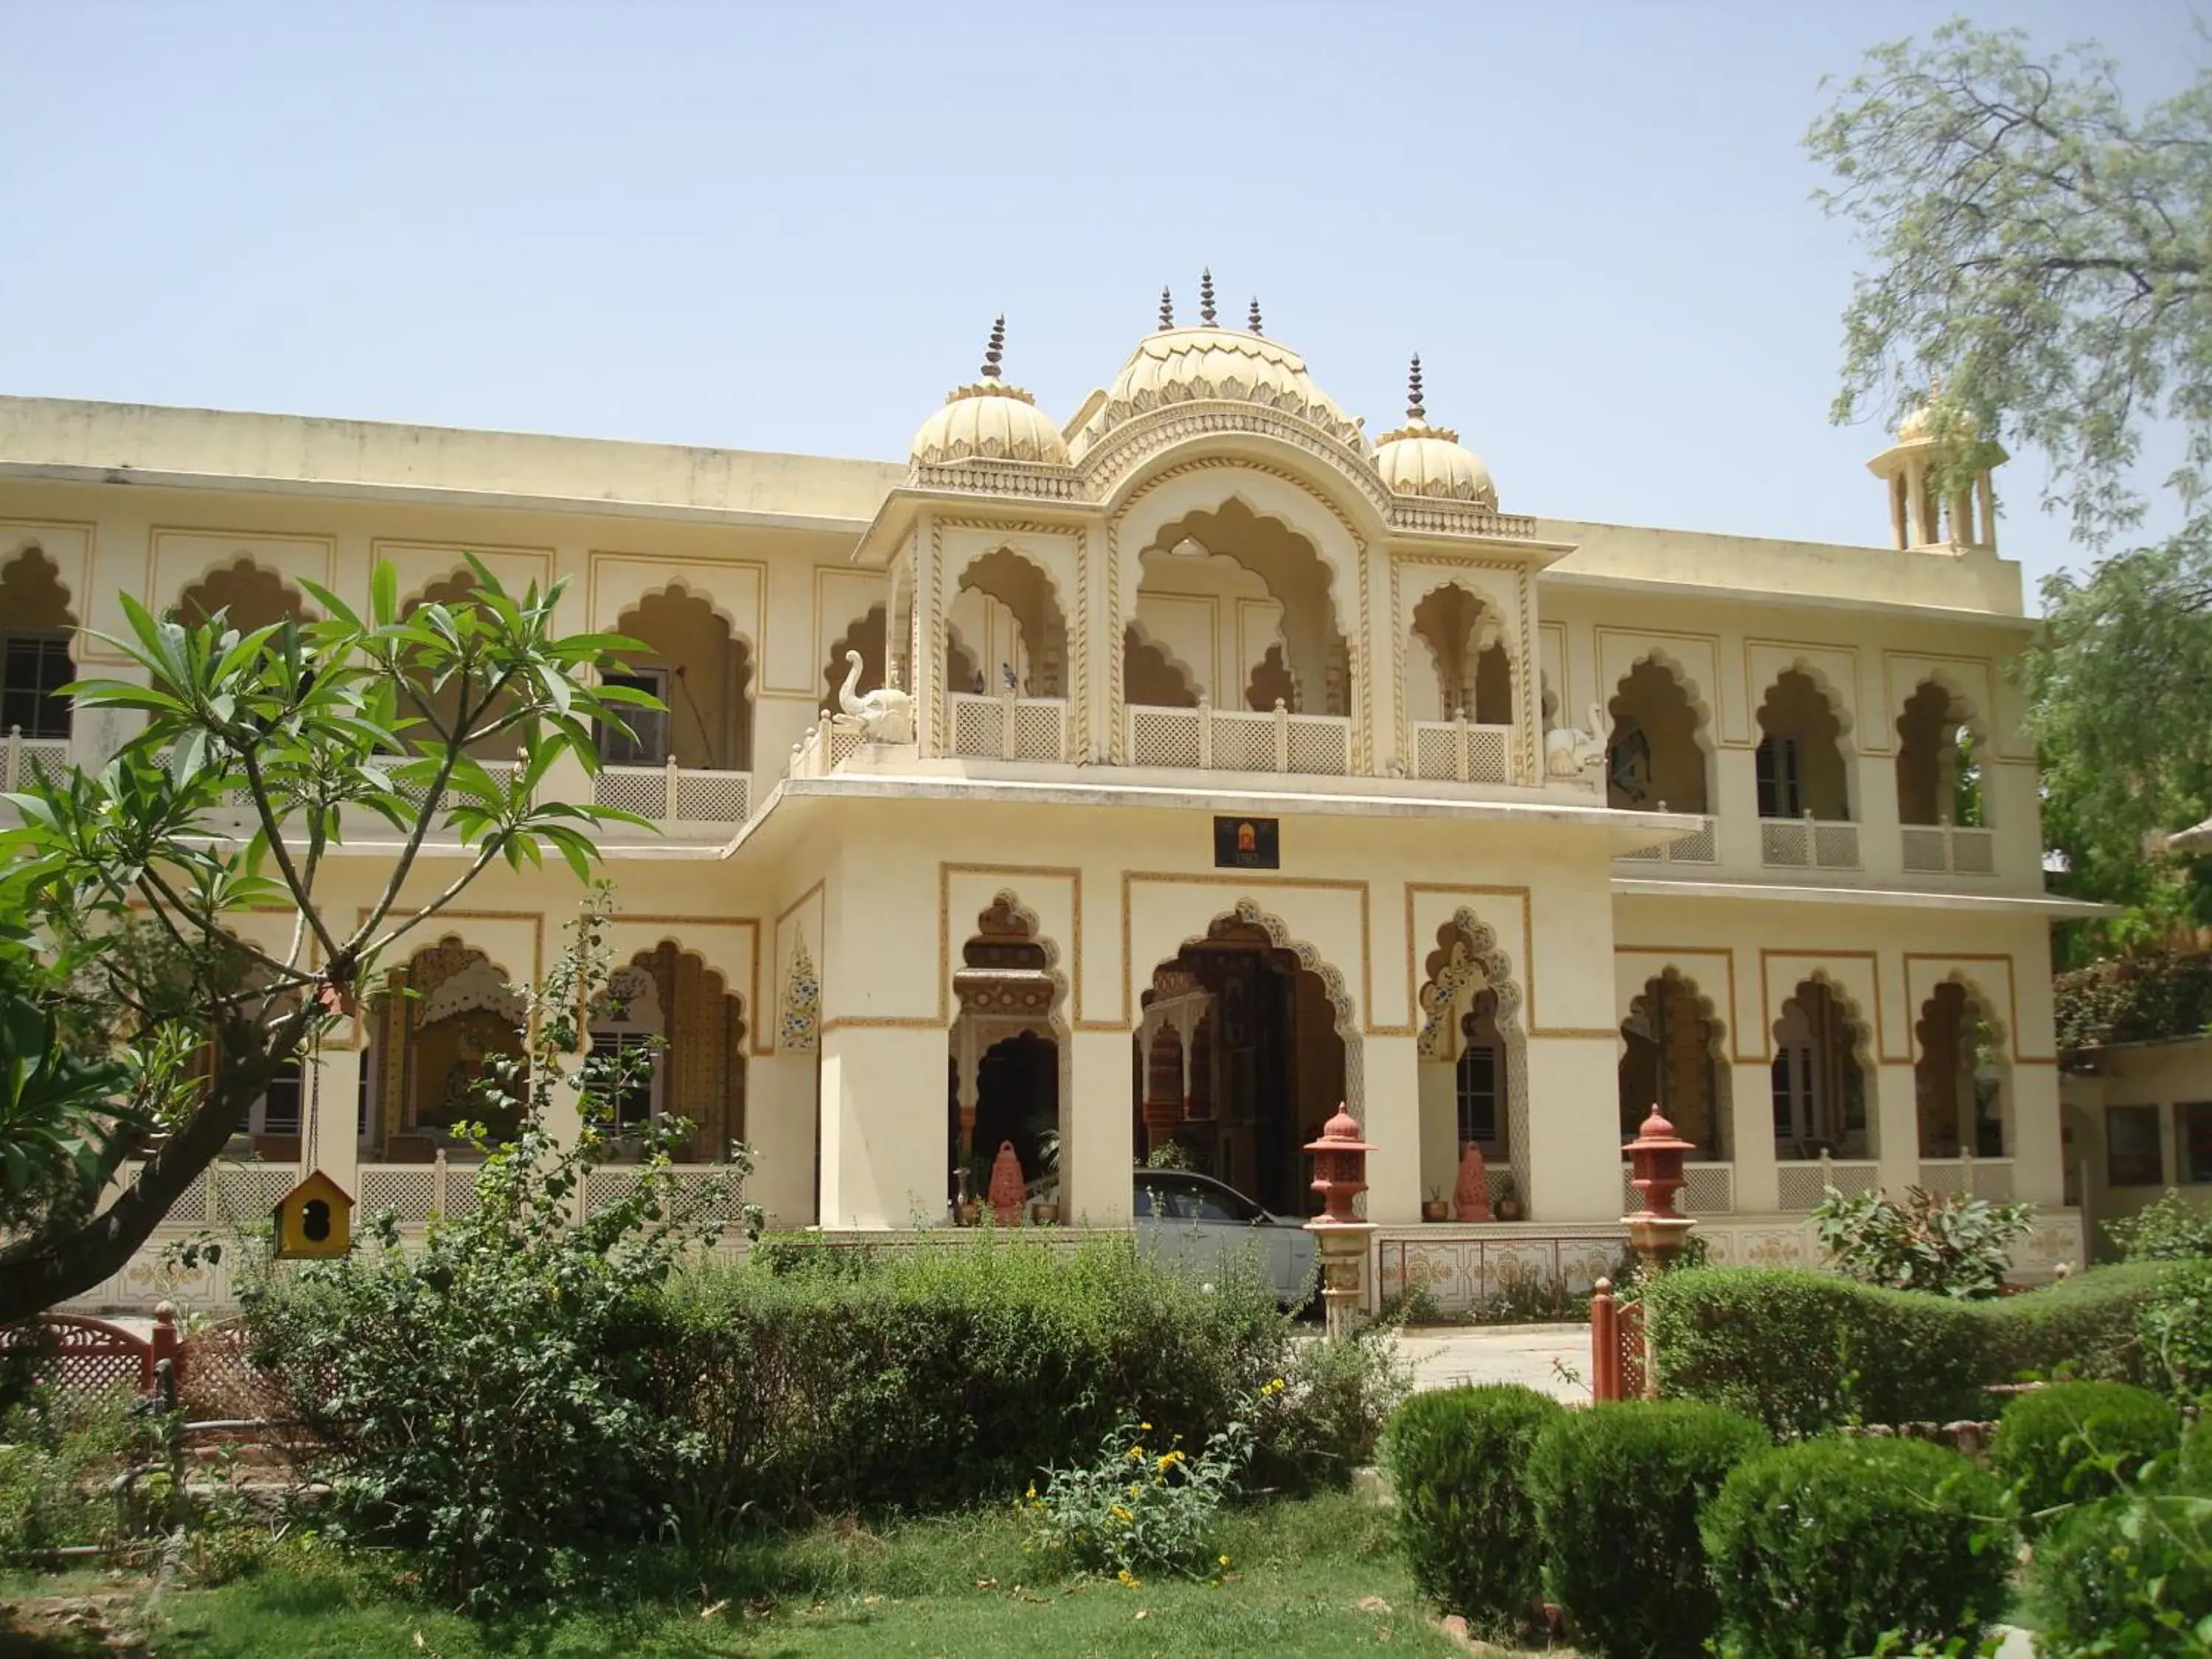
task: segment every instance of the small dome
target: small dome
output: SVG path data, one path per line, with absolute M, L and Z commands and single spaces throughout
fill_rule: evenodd
M 1161 329 L 1144 339 L 1124 365 L 1075 439 L 1078 452 L 1092 447 L 1117 427 L 1134 418 L 1176 404 L 1202 401 L 1242 403 L 1283 413 L 1309 423 L 1358 453 L 1366 447 L 1360 427 L 1313 381 L 1301 356 L 1255 329 L 1249 332 L 1214 325 L 1210 276 L 1202 288 L 1202 325 L 1175 328 L 1164 294 Z
M 1488 468 L 1480 458 L 1460 443 L 1458 432 L 1427 422 L 1422 397 L 1419 359 L 1413 357 L 1409 380 L 1409 404 L 1406 425 L 1386 434 L 1376 442 L 1373 462 L 1383 482 L 1395 495 L 1467 501 L 1496 512 L 1498 495 Z
M 1948 428 L 1947 436 L 1970 441 L 1980 437 L 1978 421 L 1971 411 L 1948 401 L 1937 391 L 1899 422 L 1897 436 L 1900 444 L 1932 441 L 1939 414 Z
M 1004 384 L 1000 377 L 1005 332 L 1004 317 L 996 319 L 978 382 L 957 388 L 917 431 L 910 447 L 910 464 L 916 466 L 952 465 L 973 459 L 1064 465 L 1069 462 L 1068 447 L 1058 427 L 1038 407 L 1030 392 Z
M 910 462 L 915 465 L 954 464 L 972 459 L 1064 465 L 1069 461 L 1068 447 L 1060 430 L 1025 391 L 988 381 L 957 388 L 917 432 L 910 447 Z

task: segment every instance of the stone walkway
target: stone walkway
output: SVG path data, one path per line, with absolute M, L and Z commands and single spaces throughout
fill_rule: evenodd
M 1416 1389 L 1442 1389 L 1470 1382 L 1516 1382 L 1545 1392 L 1565 1402 L 1589 1402 L 1590 1340 L 1587 1324 L 1532 1324 L 1486 1327 L 1446 1326 L 1407 1328 L 1400 1335 L 1401 1353 L 1413 1364 Z M 1559 1376 L 1557 1365 L 1569 1367 L 1579 1382 L 1571 1382 Z

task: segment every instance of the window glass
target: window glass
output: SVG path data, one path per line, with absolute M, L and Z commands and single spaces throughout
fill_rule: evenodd
M 70 704 L 58 691 L 75 678 L 65 634 L 7 635 L 0 656 L 0 738 L 19 726 L 24 738 L 63 738 L 70 735 Z
M 271 1135 L 289 1135 L 300 1133 L 301 1123 L 301 1063 L 295 1059 L 283 1062 L 270 1077 L 263 1099 L 258 1133 Z
M 635 1055 L 625 1068 L 626 1075 L 619 1080 L 610 1073 L 597 1079 L 605 1097 L 613 1105 L 616 1125 L 626 1127 L 646 1122 L 653 1115 L 654 1060 L 653 1052 L 657 1039 L 648 1033 L 593 1033 L 591 1041 L 591 1053 L 611 1060 L 627 1052 Z
M 1133 1207 L 1133 1214 L 1139 1218 L 1150 1218 L 1154 1212 L 1152 1191 L 1147 1187 L 1140 1184 L 1134 1188 Z
M 2183 1103 L 2176 1106 L 2177 1178 L 2180 1182 L 2192 1184 L 2212 1183 L 2212 1103 Z
M 1194 1192 L 1196 1218 L 1204 1221 L 1243 1224 L 1255 1219 L 1258 1212 L 1236 1196 L 1221 1189 L 1201 1186 Z
M 1456 1080 L 1458 1134 L 1462 1146 L 1470 1142 L 1494 1142 L 1497 1138 L 1497 1097 L 1498 1054 L 1494 1047 L 1470 1047 L 1463 1051 L 1457 1064 Z
M 2107 1106 L 2106 1115 L 2108 1184 L 2113 1186 L 2160 1185 L 2164 1180 L 2157 1105 Z
M 649 710 L 632 707 L 620 710 L 630 734 L 627 735 L 603 724 L 596 728 L 595 739 L 603 763 L 619 765 L 654 765 L 665 763 L 669 757 L 666 709 Z M 667 702 L 667 674 L 657 669 L 605 675 L 603 684 L 637 690 Z

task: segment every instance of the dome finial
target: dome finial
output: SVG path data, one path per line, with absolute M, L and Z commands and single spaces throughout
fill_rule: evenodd
M 1249 330 L 1255 337 L 1263 335 L 1261 313 L 1260 303 L 1255 295 L 1250 301 L 1249 317 Z
M 1158 326 L 1161 331 L 1171 330 L 1174 326 L 1173 302 L 1170 288 L 1164 286 L 1161 294 L 1158 317 Z
M 1210 268 L 1202 269 L 1200 289 L 1200 319 L 1205 326 L 1212 327 L 1217 324 L 1214 290 Z
M 1407 421 L 1413 422 L 1424 422 L 1425 419 L 1421 362 L 1416 352 L 1412 357 L 1409 368 Z
M 1005 341 L 1005 319 L 1002 313 L 996 317 L 990 334 L 980 374 L 983 380 L 998 380 L 1002 374 L 1000 367 Z

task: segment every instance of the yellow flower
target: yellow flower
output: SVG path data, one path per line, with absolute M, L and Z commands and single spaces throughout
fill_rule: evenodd
M 1141 1462 L 1145 1455 L 1141 1446 L 1131 1448 L 1126 1455 L 1127 1460 L 1133 1462 Z
M 1152 1430 L 1153 1425 L 1148 1422 L 1140 1422 L 1139 1426 L 1141 1430 L 1148 1431 Z
M 1231 1559 L 1228 1554 L 1224 1553 L 1218 1556 L 1218 1562 L 1221 1567 L 1225 1568 L 1231 1565 Z
M 1124 1522 L 1127 1522 L 1133 1519 L 1132 1512 L 1121 1505 L 1116 1504 L 1111 1507 L 1110 1513 L 1116 1518 Z
M 1038 1495 L 1036 1486 L 1032 1481 L 1027 1489 L 1026 1497 L 1030 1499 L 1034 1500 L 1037 1498 Z

